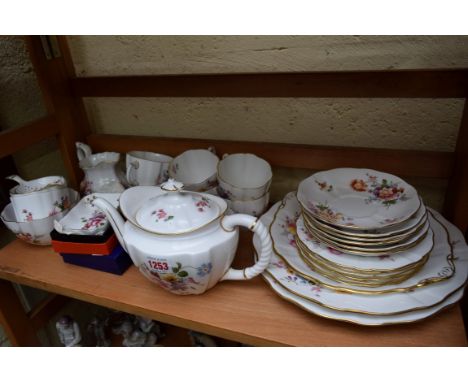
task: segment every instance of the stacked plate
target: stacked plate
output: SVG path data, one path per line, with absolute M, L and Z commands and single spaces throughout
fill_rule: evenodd
M 378 325 L 410 322 L 425 318 L 456 302 L 461 298 L 468 273 L 468 248 L 460 231 L 436 212 L 424 206 L 415 189 L 400 178 L 372 170 L 358 169 L 337 169 L 315 174 L 302 182 L 297 192 L 288 194 L 281 203 L 276 204 L 260 219 L 269 226 L 274 249 L 273 260 L 263 276 L 279 295 L 309 311 L 325 317 L 367 325 Z M 257 238 L 253 244 L 258 247 Z

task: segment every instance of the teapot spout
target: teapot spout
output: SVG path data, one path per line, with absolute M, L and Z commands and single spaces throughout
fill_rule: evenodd
M 93 202 L 93 204 L 104 212 L 110 223 L 121 245 L 124 249 L 129 255 L 135 263 L 135 261 L 132 256 L 128 250 L 123 236 L 125 222 L 120 214 L 107 200 L 100 198 L 96 198 Z

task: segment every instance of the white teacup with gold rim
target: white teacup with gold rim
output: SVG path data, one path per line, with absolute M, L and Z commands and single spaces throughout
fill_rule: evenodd
M 170 292 L 183 295 L 192 294 L 200 294 L 213 287 L 218 281 L 229 280 L 246 280 L 254 277 L 263 272 L 268 265 L 272 254 L 272 243 L 266 227 L 254 217 L 246 214 L 225 215 L 227 204 L 222 198 L 209 194 L 183 191 L 181 183 L 171 179 L 160 186 L 138 186 L 125 190 L 120 197 L 120 208 L 126 222 L 115 208 L 106 201 L 97 197 L 93 204 L 103 210 L 109 219 L 121 244 L 131 257 L 134 263 L 147 278 Z M 230 268 L 235 255 L 238 243 L 238 225 L 248 228 L 259 236 L 261 247 L 259 259 L 253 266 L 240 270 Z
M 184 189 L 187 190 L 200 192 L 204 192 L 216 186 L 216 175 L 219 158 L 214 154 L 215 149 L 210 147 L 209 149 L 201 149 L 187 150 L 172 160 L 169 167 L 169 177 L 174 179 L 184 184 Z
M 55 213 L 40 219 L 32 219 L 32 218 L 24 220 L 22 215 L 18 218 L 12 203 L 8 204 L 1 213 L 0 218 L 7 228 L 12 232 L 20 239 L 31 244 L 40 245 L 51 245 L 51 240 L 50 233 L 54 228 L 54 221 L 62 219 L 79 200 L 79 196 L 78 192 L 68 188 L 69 192 L 69 204 L 62 209 L 57 209 Z
M 217 177 L 218 183 L 218 192 L 223 198 L 231 200 L 241 200 L 246 201 L 259 199 L 269 191 L 272 178 L 272 169 L 268 162 L 260 158 L 253 154 L 243 153 L 225 154 L 218 165 Z
M 29 222 L 35 220 L 43 219 L 47 217 L 56 215 L 70 208 L 72 196 L 75 191 L 70 188 L 47 188 L 40 191 L 22 194 L 11 194 L 10 197 L 11 203 L 16 215 L 17 221 L 22 222 Z
M 168 179 L 168 171 L 170 162 L 173 158 L 167 155 L 157 153 L 141 151 L 132 151 L 127 153 L 126 158 L 126 177 L 130 185 L 135 186 L 139 185 L 142 186 L 151 186 L 160 184 L 164 182 Z
M 266 194 L 261 197 L 257 199 L 244 201 L 242 200 L 231 200 L 227 199 L 228 205 L 231 210 L 238 213 L 244 213 L 258 217 L 263 214 L 267 207 L 269 202 L 269 197 L 270 195 L 268 191 Z

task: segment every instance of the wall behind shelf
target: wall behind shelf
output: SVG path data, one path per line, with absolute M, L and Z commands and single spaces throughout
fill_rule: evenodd
M 159 98 L 89 98 L 85 101 L 94 130 L 103 133 L 263 141 L 445 151 L 453 151 L 464 102 L 458 99 L 269 99 Z M 71 36 L 69 42 L 78 76 L 140 75 L 151 74 L 348 70 L 365 70 L 466 67 L 468 60 L 468 38 L 453 36 Z M 311 173 L 307 171 L 276 169 L 272 192 L 274 201 L 296 186 L 299 180 Z M 412 180 L 430 206 L 441 209 L 446 182 L 430 180 Z
M 433 100 L 427 99 L 281 99 L 139 98 L 91 98 L 86 101 L 96 131 L 109 133 L 249 140 L 261 140 L 296 143 L 449 151 L 453 150 L 464 101 L 456 99 Z M 69 41 L 73 58 L 78 76 L 130 75 L 192 73 L 365 70 L 465 67 L 468 60 L 468 38 L 453 36 L 71 36 Z
M 46 111 L 34 71 L 23 39 L 15 36 L 0 36 L 0 130 L 7 130 L 22 126 L 27 123 L 46 115 Z M 56 141 L 52 138 L 36 144 L 13 155 L 14 160 L 20 175 L 27 179 L 53 174 L 66 175 Z
M 229 99 L 94 98 L 85 100 L 94 131 L 106 133 L 247 140 L 260 140 L 297 143 L 450 151 L 454 148 L 463 102 L 457 99 L 431 100 L 427 99 Z M 282 71 L 437 68 L 465 67 L 468 60 L 468 37 L 458 36 L 70 36 L 69 43 L 78 76 L 147 74 Z M 16 37 L 1 36 L 0 44 L 0 128 L 12 128 L 45 114 L 30 62 L 22 40 Z M 31 178 L 53 173 L 65 174 L 55 140 L 48 140 L 15 155 L 15 162 L 21 175 Z M 309 172 L 277 170 L 274 194 L 279 197 L 286 189 L 286 184 L 294 185 Z M 429 201 L 435 208 L 440 208 L 445 186 L 443 182 L 421 181 L 421 187 L 428 190 Z

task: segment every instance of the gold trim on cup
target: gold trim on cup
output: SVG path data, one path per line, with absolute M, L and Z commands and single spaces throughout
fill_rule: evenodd
M 173 162 L 181 156 L 188 151 L 201 150 L 208 151 L 216 157 L 218 158 L 217 166 L 219 163 L 219 158 L 216 153 L 210 150 L 211 146 L 207 149 L 201 148 L 197 148 L 186 150 L 171 159 L 167 169 L 169 177 L 173 178 L 178 181 L 184 183 L 185 187 L 196 188 L 194 189 L 186 189 L 186 191 L 199 192 L 204 192 L 212 188 L 217 186 L 216 185 L 206 188 L 210 184 L 211 184 L 210 180 L 212 179 L 217 182 L 217 170 L 207 178 L 200 182 L 194 183 L 185 183 L 178 179 L 176 174 L 172 174 L 172 168 Z M 208 183 L 208 185 L 203 187 L 204 183 Z
M 268 193 L 270 189 L 273 176 L 273 171 L 271 166 L 269 162 L 262 158 L 254 154 L 250 153 L 237 153 L 229 154 L 225 153 L 221 159 L 217 164 L 217 170 L 216 174 L 218 182 L 218 184 L 220 179 L 223 182 L 236 189 L 245 190 L 255 190 L 260 189 L 266 186 L 266 191 L 260 197 L 251 199 L 240 199 L 236 198 L 235 201 L 251 201 L 260 199 Z M 252 155 L 266 162 L 270 166 L 271 176 L 263 185 L 255 187 L 242 187 L 234 185 L 222 178 L 219 174 L 220 174 L 219 167 L 222 161 L 230 155 L 237 155 L 235 154 L 248 155 Z M 219 183 L 218 186 L 219 188 Z

